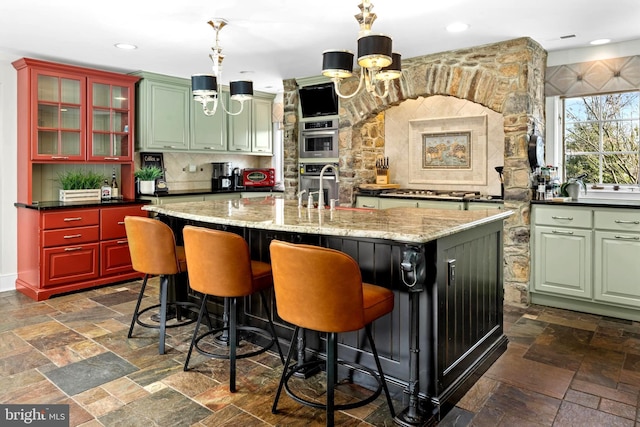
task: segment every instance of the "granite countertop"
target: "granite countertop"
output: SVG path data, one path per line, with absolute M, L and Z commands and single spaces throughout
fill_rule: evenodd
M 640 199 L 599 199 L 591 198 L 589 199 L 579 199 L 576 201 L 560 201 L 532 200 L 532 204 L 538 205 L 559 206 L 571 206 L 594 207 L 602 207 L 625 208 L 640 209 Z
M 431 209 L 421 208 L 393 208 L 381 210 L 356 208 L 338 208 L 334 211 L 302 208 L 298 208 L 297 201 L 269 197 L 262 199 L 236 199 L 195 202 L 181 202 L 164 205 L 146 205 L 142 209 L 168 216 L 208 223 L 260 229 L 324 235 L 362 237 L 418 243 L 424 243 L 495 221 L 501 221 L 511 215 L 511 211 L 482 210 L 472 211 Z
M 57 209 L 80 208 L 114 206 L 124 206 L 134 204 L 145 204 L 149 203 L 148 200 L 136 199 L 110 199 L 112 200 L 98 201 L 65 202 L 57 201 L 35 201 L 31 204 L 15 202 L 14 206 L 22 208 L 26 208 L 40 210 L 52 210 Z
M 153 195 L 141 195 L 141 197 L 164 197 L 187 196 L 194 195 L 217 194 L 235 194 L 243 192 L 266 192 L 281 193 L 284 191 L 281 189 L 277 189 L 269 187 L 265 188 L 261 187 L 250 187 L 245 189 L 237 189 L 225 191 L 215 191 L 215 192 L 210 189 L 202 189 L 180 190 L 170 190 L 167 192 L 161 193 L 157 193 Z

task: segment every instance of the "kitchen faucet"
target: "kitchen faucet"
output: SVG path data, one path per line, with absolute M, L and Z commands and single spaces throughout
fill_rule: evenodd
M 326 164 L 321 170 L 319 178 L 318 206 L 319 210 L 325 209 L 324 199 L 323 184 L 323 180 L 325 171 L 330 168 L 333 168 L 335 176 L 336 183 L 340 182 L 339 181 L 339 171 L 337 166 L 332 164 Z

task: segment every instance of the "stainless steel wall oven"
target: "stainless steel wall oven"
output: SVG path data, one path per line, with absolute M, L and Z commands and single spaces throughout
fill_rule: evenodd
M 338 159 L 338 119 L 330 119 L 328 120 L 308 121 L 300 123 L 299 146 L 299 159 L 325 159 L 329 158 L 334 159 Z

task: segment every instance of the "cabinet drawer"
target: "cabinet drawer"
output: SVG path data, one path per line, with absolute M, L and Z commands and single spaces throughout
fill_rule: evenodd
M 620 231 L 635 231 L 640 232 L 640 210 L 632 210 L 614 209 L 616 210 L 596 211 L 594 214 L 595 228 Z
M 535 206 L 534 215 L 536 225 L 546 225 L 567 227 L 592 228 L 592 213 L 591 209 L 570 208 L 539 206 Z
M 68 210 L 43 213 L 43 227 L 45 230 L 52 229 L 97 225 L 99 224 L 99 209 L 79 209 L 75 210 Z
M 131 206 L 111 208 L 102 208 L 100 212 L 101 236 L 100 235 L 101 240 L 107 240 L 124 238 L 126 237 L 126 233 L 124 225 L 124 216 L 148 216 L 146 211 L 141 210 L 141 205 L 137 205 L 135 206 Z
M 99 233 L 99 225 L 94 226 L 80 227 L 43 231 L 43 247 L 66 246 L 80 244 L 98 241 Z

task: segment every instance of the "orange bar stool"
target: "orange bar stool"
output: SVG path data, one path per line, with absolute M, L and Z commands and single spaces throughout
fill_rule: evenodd
M 302 244 L 295 244 L 274 240 L 270 244 L 271 262 L 273 273 L 277 312 L 281 318 L 295 326 L 292 342 L 302 333 L 302 328 L 326 333 L 326 360 L 320 360 L 289 366 L 294 346 L 290 347 L 272 408 L 272 413 L 277 413 L 277 407 L 283 386 L 289 396 L 299 403 L 326 411 L 326 426 L 334 425 L 334 411 L 350 409 L 366 405 L 376 399 L 384 389 L 391 416 L 396 417 L 370 328 L 373 321 L 391 312 L 394 306 L 394 296 L 392 291 L 379 286 L 363 283 L 359 266 L 353 258 L 342 252 L 327 248 Z M 378 387 L 371 395 L 359 401 L 338 405 L 334 401 L 337 379 L 337 365 L 364 370 L 377 380 Z M 370 368 L 338 359 L 337 350 L 337 333 L 355 331 L 364 328 L 377 366 L 377 373 Z M 296 372 L 318 365 L 325 365 L 327 389 L 325 404 L 305 399 L 294 393 L 289 386 L 288 381 Z
M 184 247 L 176 245 L 174 234 L 170 227 L 157 219 L 135 216 L 126 216 L 124 219 L 127 238 L 133 269 L 144 274 L 143 282 L 136 305 L 128 334 L 128 338 L 132 337 L 135 324 L 148 328 L 159 329 L 159 354 L 165 354 L 165 341 L 166 329 L 182 326 L 195 322 L 195 319 L 186 318 L 183 320 L 180 314 L 180 307 L 189 307 L 198 308 L 197 304 L 177 301 L 172 303 L 168 303 L 168 287 L 169 277 L 187 271 Z M 149 276 L 160 275 L 160 303 L 141 309 L 140 308 Z M 152 324 L 144 322 L 139 318 L 145 313 L 159 308 L 159 322 Z M 167 311 L 169 307 L 176 307 L 177 322 L 167 325 Z
M 186 256 L 189 267 L 188 275 L 190 287 L 203 295 L 197 323 L 183 369 L 187 371 L 193 349 L 206 356 L 219 359 L 228 359 L 230 363 L 230 392 L 236 392 L 236 361 L 263 353 L 276 344 L 282 364 L 284 359 L 264 293 L 273 283 L 270 263 L 251 260 L 248 244 L 242 237 L 234 233 L 187 225 L 182 229 Z M 270 333 L 260 328 L 238 324 L 237 299 L 258 293 L 268 318 Z M 203 316 L 208 316 L 206 305 L 209 296 L 221 297 L 225 299 L 225 306 L 229 306 L 229 317 L 228 324 L 216 329 L 210 327 L 206 333 L 198 334 Z M 265 344 L 257 344 L 258 348 L 238 354 L 239 331 L 267 340 Z M 222 332 L 228 332 L 228 349 L 213 346 L 213 339 L 206 342 L 201 341 L 207 337 L 212 337 Z

